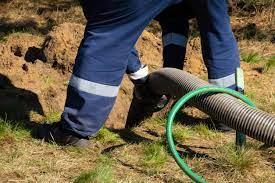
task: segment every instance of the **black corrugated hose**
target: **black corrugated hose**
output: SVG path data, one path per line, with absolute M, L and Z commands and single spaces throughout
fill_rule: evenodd
M 224 123 L 230 127 L 251 137 L 267 144 L 271 146 L 275 146 L 275 116 L 273 115 L 257 109 L 254 109 L 240 101 L 235 98 L 225 94 L 217 93 L 219 94 L 204 94 L 197 97 L 191 100 L 192 105 L 211 116 L 214 119 Z M 184 71 L 172 68 L 164 68 L 150 74 L 149 79 L 149 85 L 152 90 L 156 93 L 161 95 L 165 94 L 177 98 L 179 98 L 191 91 L 199 88 L 212 85 Z

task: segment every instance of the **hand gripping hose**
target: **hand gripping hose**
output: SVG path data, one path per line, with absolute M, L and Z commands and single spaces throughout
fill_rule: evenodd
M 226 94 L 217 93 L 219 94 L 206 94 L 197 96 L 190 100 L 191 104 L 209 115 L 216 120 L 220 121 L 232 128 L 253 138 L 263 142 L 274 147 L 275 143 L 275 116 L 260 110 L 252 108 L 240 101 L 233 97 Z M 197 89 L 203 87 L 210 86 L 214 86 L 188 73 L 181 70 L 170 68 L 164 68 L 150 74 L 149 79 L 149 87 L 155 92 L 160 95 L 164 94 L 179 98 L 189 92 Z

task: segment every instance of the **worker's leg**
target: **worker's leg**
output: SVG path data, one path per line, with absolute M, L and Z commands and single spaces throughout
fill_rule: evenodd
M 163 61 L 164 59 L 163 67 L 171 67 L 181 69 L 183 68 L 184 60 L 186 52 L 186 48 L 188 39 L 189 27 L 188 18 L 184 2 L 179 4 L 169 7 L 158 16 L 157 19 L 161 25 L 162 31 L 163 53 Z
M 207 67 L 208 71 L 208 78 L 210 83 L 217 85 L 221 87 L 225 87 L 233 89 L 236 89 L 236 68 L 240 66 L 240 62 L 238 49 L 237 44 L 231 29 L 229 16 L 228 13 L 227 0 L 197 0 L 196 3 L 192 1 L 196 14 L 199 25 L 202 41 L 202 47 L 203 57 Z M 233 130 L 222 123 L 214 120 L 214 124 L 217 129 L 223 131 L 228 131 Z
M 239 56 L 238 47 L 231 28 L 230 23 L 230 19 L 228 13 L 228 6 L 226 0 L 212 1 L 214 0 L 198 0 L 195 4 L 193 1 L 193 8 L 195 8 L 196 14 L 198 21 L 201 34 L 202 42 L 202 49 L 204 60 L 207 66 L 208 72 L 209 82 L 216 85 L 223 87 L 228 87 L 236 90 L 235 75 L 236 68 L 240 66 L 240 60 Z
M 85 15 L 88 21 L 85 32 L 84 38 L 79 49 L 71 80 L 68 87 L 67 97 L 65 109 L 62 115 L 62 123 L 65 130 L 84 137 L 95 135 L 97 131 L 101 128 L 108 116 L 112 108 L 116 98 L 123 75 L 126 70 L 128 62 L 128 58 L 138 38 L 145 27 L 149 22 L 153 18 L 168 6 L 179 1 L 173 0 L 153 0 L 147 1 L 125 0 L 103 0 L 99 1 L 95 0 L 82 0 Z
M 144 83 L 146 80 L 149 73 L 148 72 L 148 67 L 147 65 L 143 65 L 140 60 L 138 54 L 137 50 L 135 48 L 133 49 L 132 49 L 131 53 L 128 58 L 128 63 L 127 67 L 126 72 L 128 75 L 130 79 L 134 84 L 139 83 Z
M 163 35 L 163 41 L 164 49 L 163 53 L 164 63 L 164 67 L 172 67 L 182 69 L 186 50 L 187 39 L 188 33 L 188 21 L 187 17 L 183 16 L 183 8 L 182 3 L 175 5 L 171 6 L 166 9 L 159 15 L 155 18 L 160 24 L 162 29 Z M 147 77 L 145 74 L 147 68 L 138 66 L 142 69 L 138 70 L 129 75 L 131 79 L 135 85 L 134 90 L 134 95 L 128 114 L 125 127 L 130 128 L 134 127 L 138 125 L 146 118 L 150 117 L 156 111 L 158 111 L 165 107 L 169 100 L 169 97 L 164 95 L 157 95 L 152 92 L 146 85 Z M 138 69 L 137 65 L 140 65 L 138 60 L 137 54 L 132 54 L 129 60 L 130 69 L 128 66 L 127 71 L 129 70 L 133 70 L 132 67 Z
M 155 91 L 151 91 L 147 84 L 148 78 L 148 66 L 146 65 L 142 65 L 139 59 L 137 51 L 133 49 L 128 59 L 128 63 L 126 72 L 133 83 L 134 85 L 134 89 L 133 98 L 129 109 L 125 126 L 127 128 L 131 128 L 136 126 L 140 124 L 144 119 L 152 116 L 154 112 L 162 109 L 166 104 L 168 100 L 166 96 L 158 95 L 153 92 Z

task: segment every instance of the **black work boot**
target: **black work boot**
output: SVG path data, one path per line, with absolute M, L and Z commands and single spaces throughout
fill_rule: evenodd
M 214 122 L 216 130 L 221 132 L 228 133 L 233 132 L 233 129 L 230 127 L 229 127 L 223 123 L 221 122 L 215 121 L 215 124 Z
M 43 139 L 47 142 L 53 142 L 63 146 L 68 145 L 79 147 L 86 148 L 90 147 L 90 143 L 88 138 L 84 138 L 73 134 L 71 134 L 63 130 L 60 122 L 56 123 L 50 124 L 43 124 L 38 127 L 37 128 L 33 133 L 33 136 L 39 139 Z
M 132 128 L 139 125 L 143 120 L 153 115 L 153 113 L 159 111 L 165 107 L 169 101 L 169 97 L 165 95 L 159 95 L 152 92 L 147 83 L 148 83 L 148 77 L 145 77 L 138 80 L 133 81 L 134 85 L 133 99 L 129 110 L 128 115 L 126 122 L 125 128 Z
M 229 127 L 223 123 L 219 121 L 215 120 L 214 120 L 210 117 L 206 120 L 208 125 L 210 129 L 216 130 L 220 132 L 226 133 L 230 133 L 234 131 L 233 130 L 231 127 Z

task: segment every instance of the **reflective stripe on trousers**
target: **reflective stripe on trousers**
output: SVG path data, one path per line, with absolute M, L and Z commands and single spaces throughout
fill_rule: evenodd
M 125 72 L 134 73 L 142 67 L 137 59 L 135 63 L 131 63 L 129 58 L 135 57 L 134 46 L 138 38 L 144 29 L 154 17 L 158 15 L 161 11 L 172 4 L 180 2 L 180 0 L 153 0 L 147 1 L 125 0 L 119 0 L 115 1 L 109 0 L 82 0 L 82 4 L 87 23 L 83 39 L 80 46 L 76 59 L 72 78 L 68 87 L 65 107 L 61 121 L 64 129 L 70 132 L 85 137 L 95 135 L 105 122 L 114 104 L 120 83 Z

